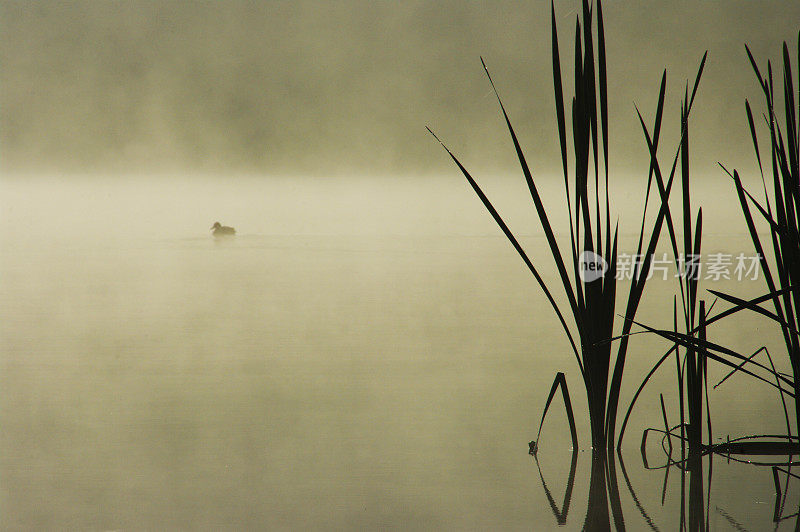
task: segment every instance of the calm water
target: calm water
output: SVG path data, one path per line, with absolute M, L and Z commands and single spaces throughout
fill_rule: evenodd
M 586 515 L 591 460 L 584 398 L 573 358 L 544 297 L 476 200 L 457 178 L 433 180 L 229 180 L 203 177 L 196 180 L 8 180 L 2 183 L 2 254 L 0 258 L 0 528 L 9 530 L 210 529 L 554 529 L 559 527 L 526 442 L 534 438 L 544 400 L 556 371 L 565 371 L 573 397 L 581 443 L 565 530 L 581 529 Z M 681 475 L 672 467 L 664 493 L 664 470 L 645 470 L 639 451 L 642 428 L 662 425 L 657 392 L 664 393 L 670 420 L 677 422 L 674 370 L 671 366 L 643 397 L 626 436 L 624 468 L 635 498 L 617 465 L 621 506 L 628 529 L 677 530 L 681 511 Z M 714 460 L 710 497 L 705 498 L 711 529 L 773 529 L 774 496 L 772 470 Z M 739 376 L 711 393 L 715 437 L 784 431 L 775 394 Z M 571 464 L 569 435 L 558 400 L 542 434 L 539 467 L 556 504 L 561 507 Z M 508 204 L 513 227 L 529 227 L 524 242 L 550 279 L 553 273 L 521 190 L 500 182 L 494 190 Z M 717 338 L 749 352 L 766 343 L 779 354 L 779 344 L 766 323 L 738 321 L 716 330 Z M 666 344 L 641 334 L 632 345 L 624 401 Z M 668 327 L 675 283 L 654 282 L 640 316 Z M 750 252 L 747 242 L 724 221 L 708 238 L 710 251 Z M 230 241 L 214 242 L 207 229 L 216 220 L 236 226 L 240 234 Z M 752 296 L 763 290 L 762 284 L 723 282 L 706 285 Z M 650 466 L 665 462 L 657 440 L 647 445 Z M 786 516 L 795 512 L 799 481 L 790 482 Z M 794 518 L 778 523 L 777 530 L 793 530 Z

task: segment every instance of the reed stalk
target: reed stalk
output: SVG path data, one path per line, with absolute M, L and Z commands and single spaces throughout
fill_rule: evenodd
M 538 217 L 556 267 L 569 309 L 570 324 L 540 274 L 498 212 L 472 176 L 453 153 L 442 144 L 535 278 L 557 316 L 577 361 L 586 392 L 592 445 L 595 450 L 612 449 L 616 438 L 616 418 L 631 328 L 642 297 L 661 230 L 669 211 L 668 201 L 675 173 L 675 163 L 667 181 L 663 178 L 656 156 L 662 120 L 666 72 L 662 80 L 652 133 L 642 122 L 651 158 L 648 180 L 648 193 L 652 181 L 657 184 L 659 192 L 658 210 L 652 223 L 646 224 L 647 194 L 639 234 L 637 255 L 644 258 L 637 266 L 629 286 L 619 342 L 614 343 L 614 321 L 617 292 L 616 272 L 618 241 L 618 224 L 612 228 L 609 192 L 609 146 L 607 72 L 602 2 L 598 0 L 595 8 L 588 0 L 582 0 L 582 16 L 576 16 L 574 62 L 574 93 L 569 107 L 565 109 L 561 73 L 561 64 L 555 10 L 551 1 L 551 41 L 555 104 L 570 238 L 566 261 L 557 241 L 540 194 L 506 110 L 486 65 L 482 62 L 487 76 L 497 98 Z M 586 255 L 604 258 L 607 268 L 599 279 L 585 280 L 581 270 Z M 703 68 L 705 57 L 698 70 L 691 98 L 684 110 L 688 118 Z M 568 145 L 567 110 L 570 110 L 572 163 L 568 164 Z
M 737 170 L 731 172 L 721 165 L 733 181 L 742 211 L 768 290 L 767 294 L 748 302 L 731 294 L 715 291 L 711 293 L 734 305 L 727 313 L 748 310 L 769 318 L 780 330 L 791 370 L 790 377 L 772 370 L 782 401 L 789 396 L 795 405 L 795 430 L 800 431 L 800 238 L 800 127 L 800 94 L 795 97 L 792 63 L 788 44 L 784 41 L 782 58 L 783 84 L 776 90 L 771 60 L 767 62 L 766 75 L 762 74 L 749 48 L 745 48 L 763 95 L 765 109 L 763 118 L 768 134 L 764 156 L 750 102 L 745 99 L 745 111 L 762 182 L 764 199 L 760 203 L 745 187 Z M 763 368 L 748 357 L 737 369 L 746 364 Z M 797 56 L 798 70 L 800 75 L 800 35 L 799 31 Z M 768 230 L 768 237 L 762 239 L 758 229 L 765 226 Z M 774 311 L 760 305 L 771 303 Z M 781 91 L 782 95 L 783 113 L 779 108 Z M 787 430 L 791 439 L 791 428 L 787 420 Z M 771 252 L 771 258 L 766 255 L 765 248 Z

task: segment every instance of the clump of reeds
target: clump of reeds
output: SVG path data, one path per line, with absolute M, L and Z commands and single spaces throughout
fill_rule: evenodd
M 700 272 L 698 261 L 700 257 L 702 236 L 702 208 L 699 208 L 693 225 L 692 221 L 690 183 L 688 95 L 685 94 L 681 109 L 681 129 L 680 158 L 682 193 L 683 261 L 679 260 L 678 249 L 675 233 L 670 220 L 668 220 L 670 238 L 676 263 L 681 263 L 682 270 L 679 278 L 685 331 L 691 335 L 697 334 L 702 342 L 706 340 L 706 316 L 705 303 L 701 300 L 697 309 Z M 687 434 L 690 452 L 698 452 L 701 448 L 703 408 L 703 398 L 708 404 L 707 389 L 707 358 L 703 348 L 686 348 L 683 366 L 680 361 L 679 352 L 676 345 L 676 360 L 678 364 L 681 429 L 683 434 L 684 413 L 683 408 L 683 387 L 685 378 L 688 419 Z M 711 430 L 710 415 L 707 415 L 709 441 L 711 438 Z
M 765 103 L 764 121 L 769 135 L 768 154 L 762 155 L 753 113 L 749 101 L 745 100 L 745 110 L 762 181 L 764 196 L 763 205 L 744 186 L 737 170 L 732 173 L 723 167 L 733 180 L 740 206 L 768 288 L 767 294 L 746 301 L 734 295 L 712 290 L 710 292 L 734 306 L 706 320 L 702 312 L 700 326 L 704 327 L 729 315 L 744 310 L 755 312 L 772 320 L 781 331 L 792 372 L 787 375 L 776 370 L 768 351 L 763 347 L 748 357 L 699 336 L 699 327 L 687 328 L 687 333 L 659 330 L 644 326 L 648 330 L 673 341 L 687 350 L 701 353 L 704 357 L 721 363 L 770 385 L 778 390 L 786 415 L 787 434 L 770 436 L 786 440 L 781 444 L 786 453 L 795 452 L 799 438 L 793 436 L 785 401 L 787 397 L 795 403 L 795 430 L 800 431 L 800 319 L 800 132 L 798 125 L 800 109 L 800 94 L 796 100 L 788 44 L 783 44 L 783 114 L 777 109 L 772 64 L 768 61 L 766 77 L 762 75 L 750 50 L 746 47 L 748 57 L 761 87 Z M 768 240 L 765 247 L 756 222 L 759 216 L 768 229 Z M 762 351 L 766 354 L 770 367 L 755 361 L 753 357 Z M 689 440 L 697 440 L 698 423 L 693 426 L 690 418 Z M 728 447 L 709 445 L 709 450 L 724 452 Z M 800 67 L 800 35 L 798 35 L 798 63 Z M 771 303 L 774 311 L 761 305 Z M 766 247 L 772 254 L 771 258 L 764 253 Z M 756 209 L 758 216 L 754 216 L 751 206 Z
M 800 235 L 800 129 L 798 123 L 800 112 L 800 94 L 795 94 L 789 45 L 783 42 L 783 84 L 776 91 L 771 61 L 767 63 L 766 76 L 762 74 L 749 48 L 745 47 L 764 97 L 765 111 L 763 118 L 768 132 L 768 152 L 762 156 L 756 127 L 749 101 L 745 100 L 745 111 L 762 180 L 765 206 L 760 203 L 745 189 L 737 170 L 732 176 L 744 217 L 769 291 L 764 302 L 772 302 L 773 312 L 753 302 L 744 301 L 729 294 L 712 292 L 721 298 L 736 305 L 759 313 L 773 320 L 780 329 L 789 359 L 793 377 L 790 387 L 794 398 L 796 430 L 800 431 Z M 769 237 L 766 246 L 759 235 L 750 204 L 756 208 L 769 230 Z M 776 106 L 776 92 L 783 97 L 783 114 Z M 799 31 L 797 59 L 800 73 L 800 35 Z M 765 247 L 771 248 L 772 261 L 765 254 Z M 764 165 L 768 166 L 765 179 Z M 772 187 L 771 199 L 768 188 Z
M 484 68 L 497 97 L 538 217 L 556 267 L 568 304 L 573 328 L 568 323 L 550 290 L 520 244 L 475 180 L 450 150 L 445 148 L 535 278 L 556 313 L 578 363 L 587 396 L 592 445 L 595 450 L 611 448 L 615 440 L 616 417 L 631 329 L 644 289 L 663 223 L 669 212 L 668 201 L 674 174 L 674 164 L 668 183 L 664 181 L 656 158 L 664 100 L 665 75 L 662 80 L 654 128 L 651 134 L 642 122 L 651 156 L 651 163 L 648 175 L 648 192 L 652 181 L 657 183 L 660 201 L 658 212 L 649 226 L 642 217 L 637 252 L 644 259 L 637 266 L 630 283 L 619 340 L 614 342 L 614 319 L 617 300 L 616 270 L 618 225 L 612 228 L 609 196 L 608 147 L 609 140 L 606 53 L 601 0 L 596 3 L 596 37 L 593 31 L 594 7 L 586 0 L 582 1 L 582 17 L 576 17 L 574 64 L 574 93 L 569 107 L 565 110 L 555 9 L 551 2 L 552 42 L 552 61 L 556 113 L 567 209 L 569 216 L 570 243 L 565 260 L 525 157 L 508 115 L 485 64 Z M 603 257 L 608 268 L 598 280 L 584 281 L 581 269 L 585 255 Z M 572 169 L 568 163 L 568 146 L 567 109 L 571 119 Z M 685 110 L 687 118 L 702 71 L 701 63 L 689 103 Z
M 706 332 L 705 321 L 707 317 L 704 301 L 699 301 L 700 308 L 698 313 L 698 291 L 700 276 L 700 257 L 702 237 L 702 208 L 698 208 L 693 220 L 690 186 L 689 142 L 689 109 L 695 95 L 696 85 L 690 100 L 687 86 L 680 108 L 680 140 L 668 182 L 671 183 L 679 161 L 681 192 L 681 208 L 679 213 L 682 226 L 681 238 L 676 230 L 671 211 L 666 211 L 665 220 L 675 264 L 679 273 L 678 280 L 682 308 L 683 334 L 690 338 L 698 338 L 704 343 Z M 631 401 L 620 431 L 620 444 L 632 409 L 644 386 L 655 371 L 674 350 L 676 362 L 680 421 L 679 426 L 682 451 L 687 441 L 692 451 L 701 451 L 703 404 L 703 398 L 708 404 L 707 383 L 707 358 L 703 349 L 692 345 L 686 346 L 681 360 L 681 345 L 675 342 L 673 347 L 659 360 L 644 380 Z M 673 333 L 679 334 L 677 301 L 674 305 Z M 709 440 L 711 436 L 710 416 L 706 407 L 706 415 Z M 654 154 L 653 159 L 657 176 L 660 172 L 658 161 Z M 665 427 L 670 448 L 671 444 L 669 427 Z M 642 125 L 649 143 L 648 134 L 641 119 Z M 705 63 L 705 55 L 700 67 Z

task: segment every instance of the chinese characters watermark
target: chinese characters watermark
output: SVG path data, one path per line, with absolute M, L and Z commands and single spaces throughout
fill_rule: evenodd
M 615 280 L 633 279 L 634 275 L 640 276 L 644 269 L 648 280 L 654 278 L 665 280 L 671 277 L 684 279 L 718 281 L 725 280 L 757 280 L 760 272 L 759 264 L 761 256 L 757 254 L 751 255 L 716 252 L 705 255 L 701 254 L 681 254 L 674 260 L 666 253 L 651 255 L 648 261 L 646 254 L 636 254 L 620 253 L 617 258 Z M 579 275 L 584 282 L 591 282 L 603 276 L 609 267 L 603 258 L 591 252 L 583 252 L 579 260 Z

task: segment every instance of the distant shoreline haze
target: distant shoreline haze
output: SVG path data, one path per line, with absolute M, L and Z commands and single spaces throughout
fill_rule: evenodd
M 550 61 L 549 2 L 499 2 L 469 3 L 452 0 L 441 2 L 372 3 L 367 1 L 272 3 L 196 3 L 0 2 L 0 61 L 4 67 L 0 91 L 0 172 L 125 174 L 133 172 L 227 172 L 315 174 L 404 174 L 453 172 L 447 160 L 423 128 L 430 124 L 472 169 L 485 172 L 512 172 L 516 163 L 478 58 L 485 57 L 536 172 L 558 171 L 559 160 Z M 800 3 L 731 1 L 630 3 L 605 1 L 610 79 L 625 81 L 610 87 L 611 164 L 630 172 L 647 166 L 648 159 L 632 103 L 645 112 L 654 105 L 661 71 L 667 67 L 673 103 L 706 48 L 710 57 L 691 126 L 693 168 L 710 173 L 718 160 L 735 167 L 753 164 L 742 102 L 758 93 L 742 44 L 748 43 L 756 57 L 779 57 L 781 42 L 796 40 Z M 574 32 L 575 0 L 555 3 L 562 41 Z M 678 108 L 666 108 L 666 121 L 677 121 Z M 564 71 L 565 84 L 571 83 L 571 73 Z

